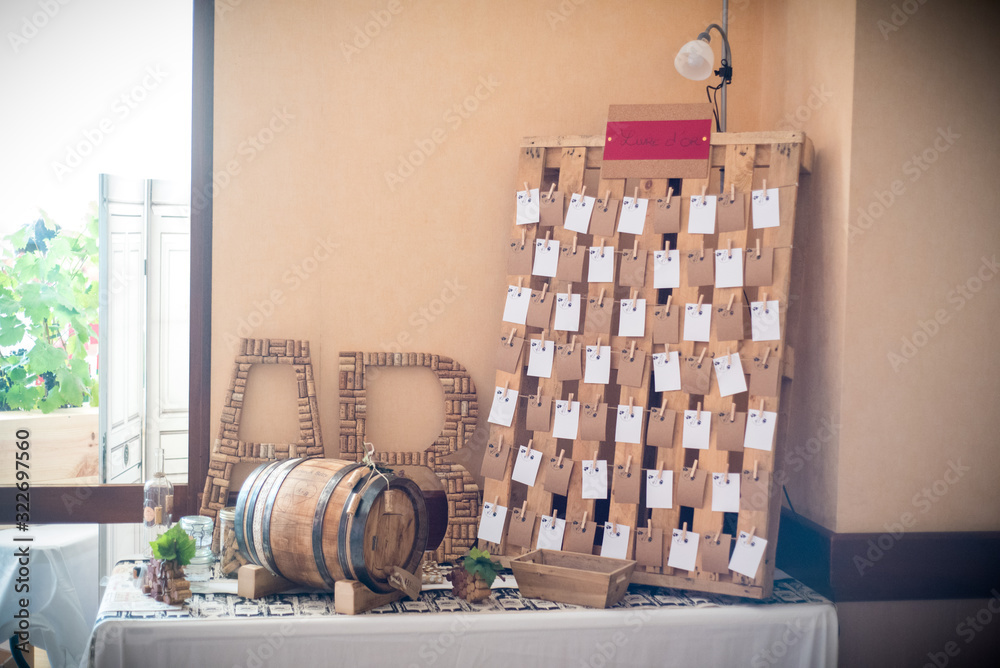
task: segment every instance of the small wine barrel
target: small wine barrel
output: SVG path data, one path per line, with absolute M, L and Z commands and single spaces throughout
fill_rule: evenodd
M 417 570 L 427 543 L 428 533 L 427 510 L 421 490 L 412 480 L 389 473 L 379 475 L 363 464 L 333 459 L 287 459 L 262 464 L 248 476 L 239 493 L 235 513 L 235 530 L 238 548 L 245 558 L 279 576 L 304 585 L 333 590 L 336 580 L 347 579 L 360 581 L 374 591 L 384 593 L 395 590 L 387 583 L 393 566 L 413 572 Z

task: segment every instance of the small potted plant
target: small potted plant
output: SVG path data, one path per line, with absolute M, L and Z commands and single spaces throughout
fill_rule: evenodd
M 183 567 L 189 564 L 196 551 L 196 542 L 177 524 L 150 543 L 153 556 L 147 568 L 142 587 L 143 591 L 159 601 L 169 604 L 180 604 L 192 595 L 189 581 L 185 579 Z
M 454 595 L 470 602 L 479 602 L 489 597 L 492 592 L 491 587 L 497 576 L 504 580 L 499 571 L 503 568 L 499 562 L 492 560 L 489 553 L 472 547 L 461 563 L 453 568 L 447 579 L 452 582 Z

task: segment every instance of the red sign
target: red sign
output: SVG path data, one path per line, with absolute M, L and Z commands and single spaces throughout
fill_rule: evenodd
M 711 119 L 699 119 L 697 120 L 660 120 L 608 121 L 604 156 L 604 160 L 707 160 L 710 152 Z

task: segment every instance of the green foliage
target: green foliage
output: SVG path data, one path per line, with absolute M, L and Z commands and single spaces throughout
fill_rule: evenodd
M 164 561 L 176 560 L 178 565 L 183 566 L 188 565 L 196 553 L 196 543 L 181 527 L 179 522 L 162 534 L 154 541 L 150 541 L 153 557 Z
M 491 586 L 502 568 L 501 564 L 497 561 L 492 560 L 489 553 L 473 547 L 465 558 L 463 564 L 466 571 L 473 576 L 478 575 L 485 581 L 488 586 Z
M 0 239 L 0 346 L 9 352 L 0 356 L 0 411 L 41 409 L 45 414 L 61 407 L 97 405 L 98 379 L 90 374 L 85 346 L 95 334 L 92 328 L 98 321 L 99 292 L 97 282 L 98 245 L 98 219 L 91 214 L 82 232 L 67 232 L 43 214 L 41 218 Z M 26 347 L 9 351 L 23 341 Z

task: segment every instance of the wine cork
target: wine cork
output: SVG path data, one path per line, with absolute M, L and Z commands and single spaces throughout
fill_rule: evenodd
M 159 525 L 163 524 L 163 515 L 164 515 L 162 506 L 156 506 L 154 510 L 154 524 Z
M 173 512 L 173 500 L 174 496 L 171 494 L 166 495 L 166 516 L 172 516 Z

